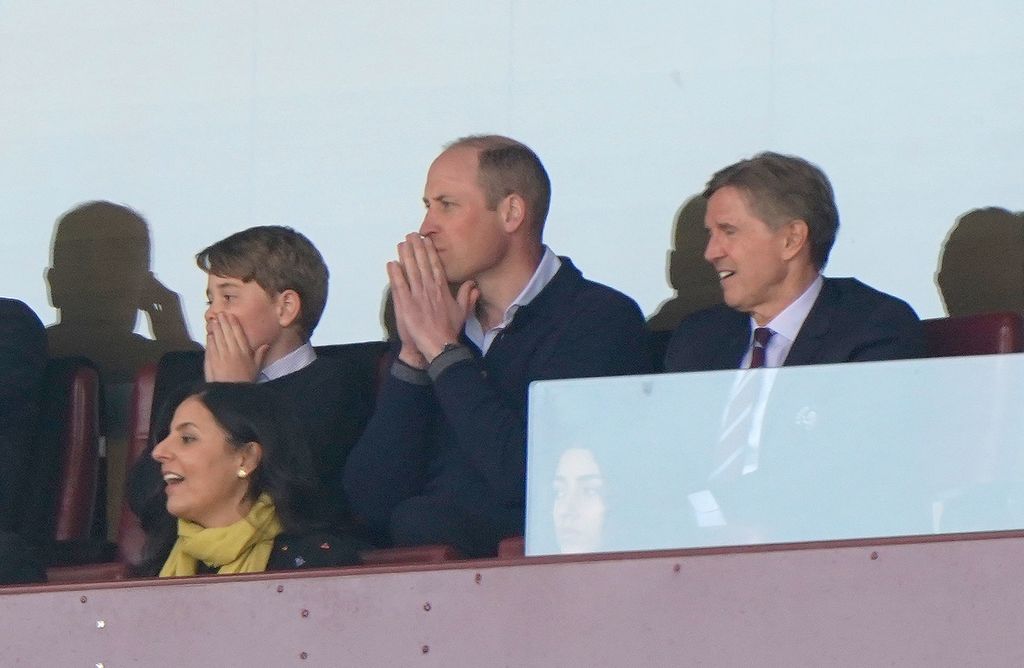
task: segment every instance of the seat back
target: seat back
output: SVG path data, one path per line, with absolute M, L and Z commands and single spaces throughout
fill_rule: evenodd
M 525 553 L 525 540 L 523 536 L 511 536 L 503 539 L 499 542 L 498 549 L 498 558 L 506 559 L 519 558 L 523 557 Z
M 138 519 L 131 510 L 125 494 L 118 523 L 114 556 L 115 561 L 102 561 L 98 563 L 73 563 L 73 565 L 53 566 L 47 568 L 47 580 L 51 583 L 70 583 L 120 580 L 127 577 L 132 568 L 141 562 L 145 541 L 145 534 Z M 135 373 L 129 411 L 130 439 L 126 456 L 126 471 L 147 450 L 150 428 L 150 413 L 152 409 L 156 367 L 156 363 L 147 363 Z
M 48 545 L 55 541 L 71 541 L 89 539 L 93 524 L 99 467 L 100 433 L 100 383 L 97 370 L 89 360 L 79 357 L 50 359 L 44 380 L 40 426 L 36 435 L 34 464 L 28 475 L 25 511 L 21 523 L 21 533 L 39 545 Z
M 927 357 L 942 357 L 1023 352 L 1024 348 L 1024 318 L 1022 314 L 1011 312 L 999 312 L 930 319 L 923 321 L 926 340 Z
M 364 565 L 381 566 L 389 566 L 419 564 L 433 564 L 444 563 L 464 559 L 463 555 L 453 546 L 442 544 L 425 545 L 391 548 L 369 549 L 361 552 L 360 557 Z
M 126 461 L 126 472 L 146 452 L 148 445 L 157 368 L 156 363 L 149 363 L 142 366 L 135 374 L 129 410 L 130 438 Z M 117 546 L 117 561 L 130 566 L 138 566 L 142 559 L 146 536 L 138 518 L 132 511 L 125 495 L 121 509 L 116 538 Z
M 94 519 L 99 471 L 100 431 L 99 404 L 99 379 L 97 370 L 90 366 L 77 366 L 69 379 L 67 420 L 65 424 L 59 493 L 57 498 L 54 536 L 57 541 L 84 540 L 90 537 Z

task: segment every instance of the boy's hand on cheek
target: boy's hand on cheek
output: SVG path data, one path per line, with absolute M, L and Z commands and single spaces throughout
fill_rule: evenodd
M 230 314 L 220 313 L 208 325 L 207 345 L 204 360 L 204 374 L 207 382 L 254 382 L 262 367 L 270 346 L 265 344 L 253 351 L 243 330 L 236 317 Z

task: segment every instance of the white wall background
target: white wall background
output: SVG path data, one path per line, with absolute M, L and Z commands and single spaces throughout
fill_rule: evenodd
M 148 220 L 153 238 L 153 269 L 163 282 L 182 295 L 193 337 L 200 332 L 206 278 L 191 262 L 195 251 L 232 232 L 256 224 L 288 224 L 306 233 L 321 248 L 332 271 L 331 298 L 314 342 L 330 343 L 380 338 L 379 309 L 387 261 L 401 235 L 419 225 L 425 170 L 444 142 L 475 131 L 507 133 L 531 145 L 546 163 L 555 186 L 547 242 L 592 276 L 634 296 L 648 314 L 671 295 L 665 265 L 677 209 L 720 167 L 764 149 L 800 154 L 821 165 L 833 180 L 843 220 L 829 275 L 853 275 L 905 298 L 926 318 L 943 314 L 933 278 L 942 242 L 959 215 L 984 205 L 1024 210 L 1021 161 L 1024 135 L 1024 3 L 1011 0 L 878 2 L 779 0 L 603 2 L 544 2 L 537 0 L 345 3 L 238 0 L 173 2 L 15 0 L 0 5 L 0 293 L 27 301 L 47 324 L 55 320 L 43 280 L 55 220 L 82 201 L 102 198 L 132 206 Z

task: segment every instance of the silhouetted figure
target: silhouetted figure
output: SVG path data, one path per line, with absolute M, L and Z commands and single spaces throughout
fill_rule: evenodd
M 53 357 L 84 356 L 95 363 L 101 374 L 104 401 L 103 426 L 107 439 L 107 521 L 109 526 L 116 526 L 127 445 L 128 407 L 132 380 L 137 369 L 145 363 L 157 361 L 167 351 L 200 349 L 189 337 L 179 296 L 161 283 L 150 270 L 150 241 L 147 223 L 138 213 L 127 207 L 103 201 L 84 203 L 66 213 L 57 221 L 52 244 L 52 264 L 46 274 L 51 304 L 59 311 L 58 322 L 47 328 L 50 353 Z M 148 316 L 154 340 L 134 333 L 140 310 Z
M 972 210 L 960 217 L 947 238 L 940 259 L 936 280 L 948 315 L 953 316 L 1002 311 L 1024 312 L 1024 213 L 1013 213 L 1000 207 Z
M 673 331 L 684 317 L 722 302 L 721 286 L 715 268 L 704 259 L 704 252 L 707 236 L 704 226 L 706 199 L 698 195 L 687 200 L 677 213 L 674 234 L 674 249 L 669 252 L 668 273 L 669 282 L 676 294 L 661 304 L 657 312 L 648 319 L 648 328 L 653 331 Z
M 56 224 L 52 251 L 52 265 L 46 274 L 52 305 L 59 310 L 59 321 L 47 329 L 51 355 L 55 357 L 82 355 L 96 363 L 106 383 L 130 383 L 136 369 L 146 362 L 158 360 L 163 353 L 174 350 L 199 349 L 198 345 L 190 339 L 178 295 L 159 282 L 150 270 L 150 242 L 147 224 L 139 214 L 129 208 L 108 202 L 89 202 L 69 211 Z M 134 333 L 139 310 L 148 315 L 154 340 Z

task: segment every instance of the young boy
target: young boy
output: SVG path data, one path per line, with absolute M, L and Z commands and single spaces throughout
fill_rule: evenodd
M 314 457 L 314 463 L 332 503 L 336 526 L 348 528 L 350 520 L 348 505 L 338 480 L 348 454 L 366 424 L 372 401 L 372 381 L 337 359 L 317 355 L 309 341 L 326 303 L 329 272 L 319 252 L 305 236 L 287 227 L 261 226 L 236 233 L 197 253 L 196 264 L 208 275 L 205 354 L 173 353 L 161 359 L 154 396 L 154 418 L 150 432 L 151 448 L 167 431 L 170 417 L 163 405 L 171 395 L 199 380 L 223 382 L 266 382 L 289 405 L 305 428 Z M 147 530 L 170 518 L 164 507 L 166 500 L 159 467 L 147 454 L 135 464 L 128 481 L 129 502 Z

